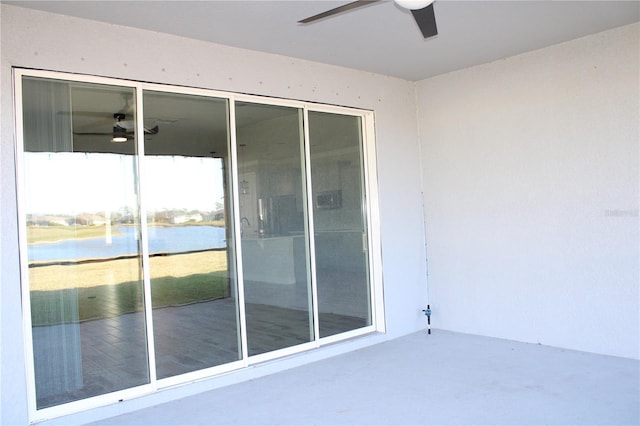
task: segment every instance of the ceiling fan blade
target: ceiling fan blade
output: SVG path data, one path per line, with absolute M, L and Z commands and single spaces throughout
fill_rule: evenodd
M 303 24 L 309 23 L 331 16 L 351 10 L 357 8 L 369 5 L 377 2 L 381 0 L 357 0 L 341 6 L 335 8 L 312 16 L 299 21 L 297 22 Z
M 159 129 L 158 125 L 157 125 L 152 128 L 144 128 L 144 133 L 147 135 L 154 135 L 158 133 Z
M 75 132 L 72 134 L 80 136 L 101 136 L 112 135 L 115 133 L 109 132 Z
M 79 136 L 106 136 L 111 138 L 122 137 L 120 138 L 125 138 L 128 140 L 134 140 L 136 136 L 132 133 L 126 132 L 127 133 L 118 132 L 114 133 L 106 132 L 74 132 L 74 135 Z
M 438 34 L 435 17 L 434 9 L 434 5 L 433 3 L 428 6 L 421 9 L 411 10 L 415 20 L 422 33 L 425 38 L 429 38 Z
M 120 135 L 132 138 L 134 137 L 135 133 L 134 131 L 128 131 L 124 128 L 114 126 L 114 132 L 74 132 L 74 135 L 87 136 L 107 136 Z M 159 130 L 159 126 L 157 125 L 151 128 L 144 128 L 145 135 L 153 135 L 158 134 Z

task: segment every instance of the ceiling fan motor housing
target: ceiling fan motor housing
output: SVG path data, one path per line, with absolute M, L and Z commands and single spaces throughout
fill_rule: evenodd
M 433 0 L 394 0 L 394 2 L 403 8 L 411 10 L 417 10 L 422 9 L 428 6 L 433 3 Z

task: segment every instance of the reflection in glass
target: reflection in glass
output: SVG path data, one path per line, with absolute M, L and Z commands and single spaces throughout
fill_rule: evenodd
M 37 407 L 42 408 L 149 383 L 140 251 L 136 170 L 135 125 L 134 91 L 129 88 L 102 86 L 23 78 L 24 161 L 24 187 L 35 381 Z M 125 114 L 129 124 L 123 124 L 125 143 L 113 143 L 114 111 Z
M 248 346 L 248 355 L 255 355 L 314 340 L 312 318 L 308 247 L 308 235 L 304 211 L 306 204 L 304 189 L 301 110 L 293 108 L 237 102 L 236 107 L 238 155 L 239 205 L 241 221 L 242 251 Z
M 367 243 L 367 225 L 364 207 L 364 177 L 361 132 L 361 121 L 359 117 L 316 112 L 309 112 L 311 178 L 313 186 L 313 212 L 315 236 L 316 274 L 317 282 L 320 338 L 366 326 L 371 324 Z
M 228 117 L 226 100 L 196 96 L 154 92 L 145 92 L 143 96 L 146 126 L 158 129 L 156 134 L 145 136 L 145 172 L 144 197 L 147 213 L 156 368 L 158 378 L 164 378 L 202 369 L 241 359 L 236 282 L 232 267 L 234 261 L 228 181 Z
M 237 206 L 231 201 L 230 116 L 228 99 L 153 91 L 143 92 L 144 118 L 137 116 L 134 88 L 24 77 L 22 81 L 23 130 L 21 223 L 26 225 L 26 263 L 33 349 L 36 407 L 41 409 L 147 384 L 154 378 L 163 379 L 198 371 L 178 380 L 190 380 L 212 372 L 203 370 L 242 359 L 243 353 L 255 356 L 372 325 L 364 183 L 361 117 L 309 111 L 309 158 L 305 159 L 302 110 L 297 108 L 236 101 Z M 314 252 L 318 313 L 313 313 L 311 253 Z M 235 247 L 242 248 L 242 291 L 237 280 Z M 144 156 L 138 157 L 136 128 L 144 129 Z M 142 272 L 148 266 L 150 286 L 145 294 Z M 153 345 L 147 340 L 147 330 L 153 330 Z M 155 360 L 155 372 L 149 372 L 149 359 Z M 238 295 L 244 293 L 244 306 L 239 304 Z M 243 336 L 239 324 L 247 322 Z M 141 220 L 141 203 L 147 216 Z M 311 219 L 315 233 L 310 236 Z

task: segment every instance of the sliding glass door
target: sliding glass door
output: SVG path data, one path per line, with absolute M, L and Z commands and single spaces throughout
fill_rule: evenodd
M 60 413 L 69 403 L 76 407 L 103 404 L 239 368 L 382 329 L 379 279 L 375 275 L 380 246 L 372 243 L 371 202 L 365 150 L 372 114 L 343 108 L 185 88 L 39 71 L 18 71 L 16 80 L 17 96 L 21 249 L 24 308 L 32 413 Z
M 27 249 L 26 269 L 28 274 L 36 405 L 39 409 L 149 383 L 149 376 L 141 253 L 140 221 L 137 191 L 138 177 L 135 127 L 126 127 L 122 142 L 111 143 L 114 117 L 104 111 L 119 111 L 130 124 L 136 120 L 135 93 L 132 88 L 70 83 L 63 81 L 24 78 L 22 85 L 23 121 L 24 214 Z
M 239 205 L 242 230 L 241 238 L 248 348 L 250 356 L 309 342 L 314 339 L 310 270 L 310 259 L 308 254 L 309 238 L 305 208 L 306 204 L 303 143 L 302 110 L 296 108 L 241 102 L 236 102 L 236 113 L 238 168 L 240 186 Z
M 317 284 L 320 338 L 372 325 L 366 207 L 361 117 L 355 116 L 309 111 L 309 137 L 314 227 L 315 231 L 315 264 Z
M 224 166 L 229 163 L 229 124 L 228 103 L 227 99 L 152 91 L 145 91 L 143 96 L 145 118 L 144 195 L 147 223 L 151 300 L 153 308 L 153 329 L 157 378 L 166 378 L 238 360 L 241 356 L 238 303 L 234 265 L 233 234 L 228 168 Z

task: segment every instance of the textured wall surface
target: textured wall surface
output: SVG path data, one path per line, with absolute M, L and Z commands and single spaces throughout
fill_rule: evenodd
M 435 326 L 447 329 L 632 358 L 639 358 L 638 222 L 639 134 L 639 25 L 634 24 L 514 57 L 421 81 L 418 85 L 418 106 L 427 228 L 429 283 Z

